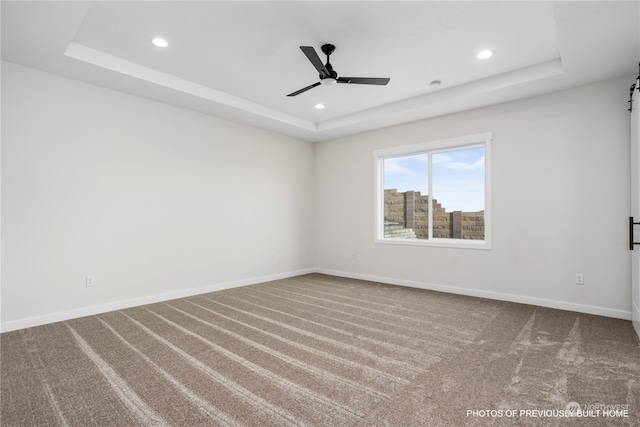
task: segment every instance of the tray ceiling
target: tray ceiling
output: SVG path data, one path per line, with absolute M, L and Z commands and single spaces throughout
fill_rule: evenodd
M 435 1 L 365 1 L 343 2 L 315 1 L 228 1 L 170 1 L 22 2 L 2 1 L 2 59 L 101 86 L 314 141 L 320 141 L 392 125 L 544 93 L 620 76 L 635 75 L 640 57 L 640 10 L 638 1 L 536 2 L 500 1 L 441 2 Z M 293 98 L 285 95 L 318 81 L 318 74 L 298 46 L 313 46 L 324 61 L 320 46 L 326 42 L 337 46 L 330 62 L 341 76 L 391 77 L 388 86 L 348 85 L 319 86 Z M 478 60 L 475 55 L 484 48 L 496 52 L 490 59 Z M 170 45 L 161 49 L 150 42 L 155 37 L 163 37 Z M 437 88 L 430 84 L 435 80 L 442 82 Z M 321 110 L 314 108 L 319 102 L 326 106 Z

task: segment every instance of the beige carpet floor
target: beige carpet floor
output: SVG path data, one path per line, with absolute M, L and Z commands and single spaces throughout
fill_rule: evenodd
M 313 274 L 4 333 L 1 337 L 0 425 L 7 426 L 466 426 L 503 425 L 546 426 L 615 426 L 640 425 L 640 345 L 630 322 L 577 313 Z

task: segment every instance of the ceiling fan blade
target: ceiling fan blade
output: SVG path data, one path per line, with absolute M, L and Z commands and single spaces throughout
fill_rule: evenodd
M 295 96 L 300 94 L 315 87 L 320 85 L 321 83 L 322 82 L 317 82 L 304 88 L 287 95 L 288 96 Z
M 391 78 L 378 78 L 356 77 L 339 77 L 337 80 L 338 83 L 362 84 L 377 85 L 387 85 Z
M 300 46 L 300 48 L 320 74 L 321 78 L 332 77 L 329 71 L 326 67 L 322 62 L 316 52 L 314 48 L 309 46 Z

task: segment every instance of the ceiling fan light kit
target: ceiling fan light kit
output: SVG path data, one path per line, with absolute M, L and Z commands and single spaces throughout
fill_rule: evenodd
M 288 96 L 296 96 L 311 89 L 320 85 L 332 85 L 337 83 L 352 84 L 383 85 L 387 85 L 391 78 L 352 77 L 339 77 L 337 72 L 333 68 L 330 62 L 330 55 L 335 51 L 335 46 L 331 44 L 325 44 L 320 47 L 322 51 L 327 57 L 326 64 L 323 64 L 313 47 L 307 46 L 300 46 L 300 48 L 318 72 L 320 81 L 287 95 Z

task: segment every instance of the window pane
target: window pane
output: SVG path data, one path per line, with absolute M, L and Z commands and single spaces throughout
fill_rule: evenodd
M 485 218 L 485 153 L 483 147 L 441 152 L 432 155 L 433 227 L 433 238 L 463 239 L 484 240 L 485 236 L 484 228 Z
M 411 239 L 428 239 L 428 153 L 420 154 L 383 159 L 384 217 L 384 238 Z

